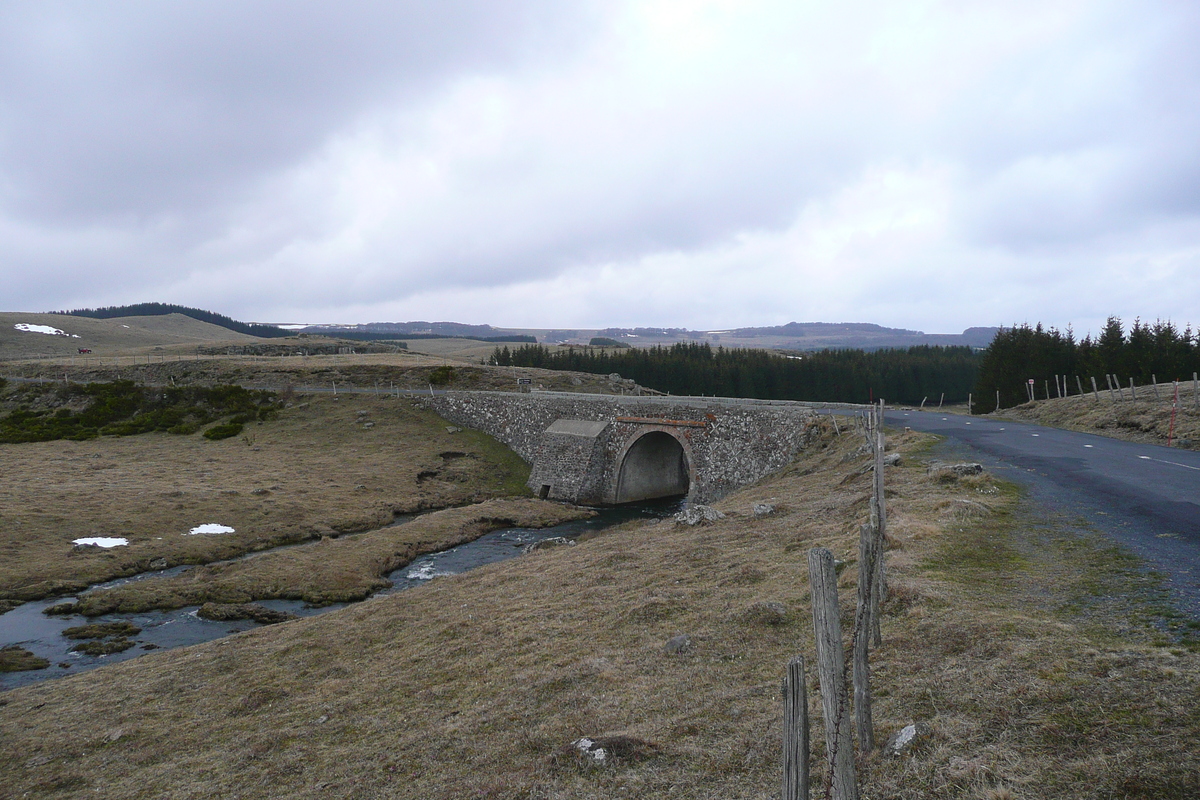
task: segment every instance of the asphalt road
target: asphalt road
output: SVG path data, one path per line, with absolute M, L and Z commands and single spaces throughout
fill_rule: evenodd
M 1112 536 L 1166 576 L 1181 611 L 1200 620 L 1200 452 L 1131 443 L 1094 435 L 1026 424 L 931 412 L 891 410 L 886 413 L 886 423 L 947 437 L 937 454 L 941 457 L 977 461 L 999 476 L 1025 486 L 1033 500 L 1049 511 L 1085 519 L 1088 526 Z

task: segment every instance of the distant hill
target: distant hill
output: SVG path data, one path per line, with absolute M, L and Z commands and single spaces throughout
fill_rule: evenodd
M 629 329 L 610 328 L 602 331 L 601 335 L 639 345 L 667 344 L 677 341 L 705 341 L 725 347 L 801 350 L 846 349 L 875 350 L 889 348 L 904 348 L 921 345 L 964 346 L 986 349 L 1000 328 L 972 327 L 959 334 L 929 334 L 915 330 L 890 328 L 870 323 L 792 322 L 782 326 L 752 327 L 702 332 L 682 329 L 633 328 Z
M 142 303 L 131 305 L 49 312 L 56 314 L 104 319 L 132 317 L 161 316 L 171 314 L 180 314 L 243 334 L 263 338 L 272 338 L 293 335 L 290 331 L 271 325 L 240 322 L 226 316 L 213 312 L 171 304 L 155 303 Z
M 0 312 L 0 361 L 23 358 L 74 355 L 81 348 L 93 351 L 90 355 L 100 357 L 118 355 L 143 354 L 156 348 L 177 351 L 195 352 L 194 347 L 263 343 L 263 339 L 243 334 L 180 314 L 174 314 L 102 319 L 70 315 L 45 313 Z
M 959 334 L 928 334 L 917 330 L 890 328 L 870 323 L 791 322 L 785 325 L 710 331 L 702 331 L 683 328 L 647 327 L 562 330 L 556 329 L 509 329 L 461 323 L 416 321 L 351 325 L 312 325 L 299 330 L 304 333 L 352 338 L 397 338 L 413 339 L 450 337 L 492 341 L 530 341 L 529 336 L 545 344 L 586 344 L 595 336 L 638 347 L 673 344 L 679 342 L 707 342 L 722 347 L 794 350 L 853 349 L 872 350 L 926 345 L 987 347 L 998 331 L 999 327 L 971 327 Z
M 360 338 L 355 334 L 386 334 L 394 336 L 415 338 L 419 336 L 484 339 L 505 335 L 509 332 L 484 324 L 478 325 L 450 322 L 434 322 L 416 321 L 414 322 L 377 322 L 353 325 L 314 325 L 301 328 L 299 332 L 311 334 L 334 336 L 345 336 L 352 334 L 349 338 Z

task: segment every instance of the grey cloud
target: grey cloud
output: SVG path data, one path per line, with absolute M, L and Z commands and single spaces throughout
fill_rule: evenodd
M 540 0 L 502 4 L 479 0 L 431 4 L 412 2 L 301 3 L 276 1 L 249 3 L 13 3 L 0 12 L 0 166 L 9 210 L 55 223 L 124 222 L 197 211 L 207 204 L 236 198 L 265 174 L 292 164 L 353 118 L 379 105 L 411 102 L 457 74 L 506 68 L 549 52 L 559 54 L 579 32 L 579 10 Z

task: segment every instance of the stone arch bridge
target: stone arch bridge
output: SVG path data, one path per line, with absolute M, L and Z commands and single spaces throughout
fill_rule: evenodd
M 565 393 L 448 392 L 422 398 L 421 402 L 455 424 L 482 430 L 497 438 L 532 465 L 529 487 L 542 497 L 589 505 L 608 505 L 684 494 L 693 503 L 711 502 L 734 489 L 753 482 L 791 462 L 813 438 L 815 413 L 811 405 L 796 402 L 711 398 L 619 396 Z

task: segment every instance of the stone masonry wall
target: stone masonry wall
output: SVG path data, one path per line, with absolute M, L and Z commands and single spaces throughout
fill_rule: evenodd
M 504 443 L 530 464 L 536 464 L 545 440 L 547 463 L 537 467 L 545 476 L 547 468 L 576 474 L 558 474 L 556 483 L 583 488 L 588 483 L 604 488 L 591 497 L 580 497 L 580 502 L 612 502 L 621 452 L 645 430 L 665 430 L 686 441 L 693 481 L 689 499 L 694 502 L 710 502 L 739 487 L 753 482 L 789 464 L 810 439 L 813 408 L 797 403 L 699 398 L 644 397 L 555 393 L 449 392 L 420 400 L 452 423 L 485 431 Z M 605 453 L 599 464 L 581 447 L 546 440 L 545 431 L 557 419 L 604 421 L 613 423 L 598 440 Z M 703 427 L 671 426 L 669 421 L 703 422 Z M 645 418 L 647 422 L 614 422 L 619 417 Z M 665 425 L 656 425 L 648 420 L 663 420 Z

